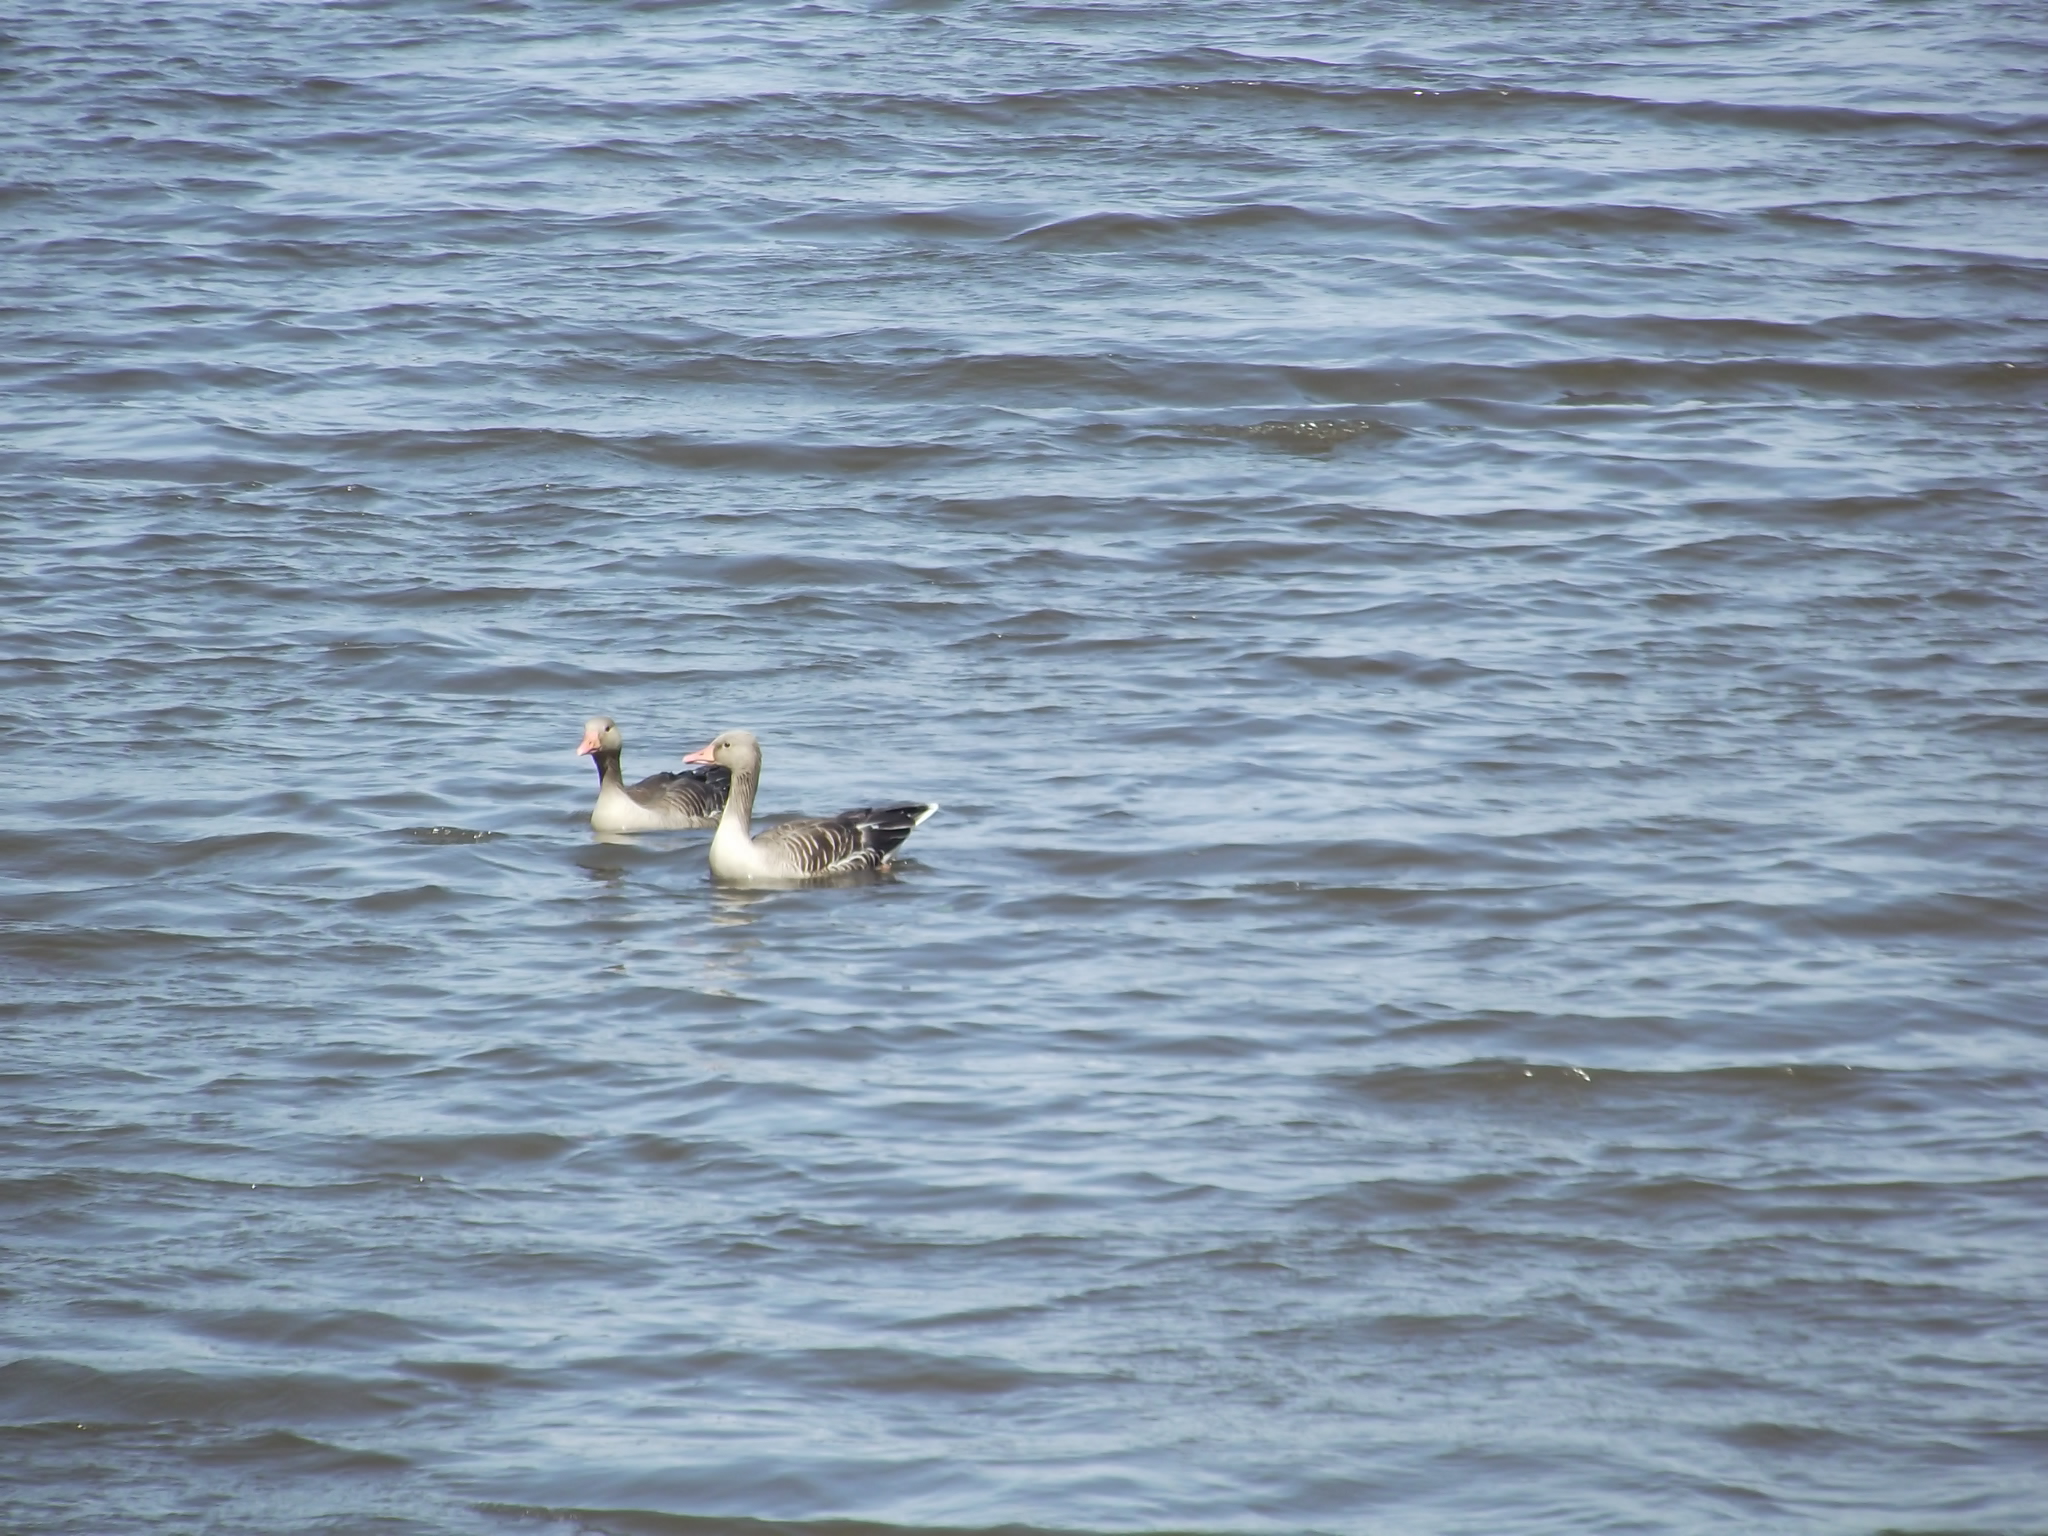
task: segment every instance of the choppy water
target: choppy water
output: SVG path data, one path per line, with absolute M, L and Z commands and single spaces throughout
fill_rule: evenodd
M 251 7 L 63 1 L 7 7 L 0 145 L 5 808 L 0 810 L 1 1526 L 28 1533 L 747 1533 L 892 1529 L 1392 1533 L 2048 1531 L 2048 835 L 2044 835 L 2048 16 L 2027 4 L 1278 5 L 355 3 Z M 743 897 L 707 885 L 701 836 L 594 841 L 581 720 L 616 713 L 636 777 L 734 725 L 762 733 L 770 810 L 915 796 L 944 802 L 887 884 Z

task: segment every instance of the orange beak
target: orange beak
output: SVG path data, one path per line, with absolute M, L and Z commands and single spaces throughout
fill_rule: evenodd
M 715 763 L 711 752 L 711 748 L 708 744 L 706 747 L 685 756 L 682 760 L 685 765 L 694 764 L 709 765 Z
M 596 732 L 585 734 L 577 750 L 577 755 L 588 755 L 597 751 L 601 744 Z

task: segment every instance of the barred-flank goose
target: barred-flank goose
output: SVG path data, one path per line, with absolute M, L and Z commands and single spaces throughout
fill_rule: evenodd
M 680 773 L 657 773 L 629 786 L 623 781 L 621 766 L 623 738 L 615 722 L 606 716 L 589 719 L 577 754 L 593 756 L 599 775 L 599 792 L 590 818 L 593 829 L 606 833 L 701 829 L 716 825 L 729 788 L 730 774 L 719 766 L 692 768 Z
M 761 749 L 753 732 L 735 730 L 722 733 L 701 751 L 686 756 L 684 762 L 729 770 L 732 782 L 709 851 L 710 870 L 715 879 L 733 884 L 773 884 L 812 880 L 881 868 L 915 827 L 937 810 L 938 805 L 913 803 L 851 809 L 834 816 L 787 821 L 752 836 L 751 819 L 761 766 Z

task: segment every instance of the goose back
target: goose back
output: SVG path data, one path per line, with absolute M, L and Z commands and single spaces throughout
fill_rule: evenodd
M 885 806 L 855 808 L 827 817 L 794 820 L 767 829 L 753 839 L 756 848 L 766 861 L 793 878 L 815 878 L 880 868 L 919 824 L 937 810 L 936 804 L 909 803 Z

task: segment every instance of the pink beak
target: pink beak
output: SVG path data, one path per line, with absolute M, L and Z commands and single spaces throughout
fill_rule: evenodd
M 583 739 L 577 750 L 577 755 L 586 755 L 591 754 L 598 750 L 600 746 L 599 736 L 595 733 L 587 733 Z
M 696 764 L 709 765 L 714 763 L 710 746 L 706 747 L 685 756 L 681 761 L 685 764 Z

